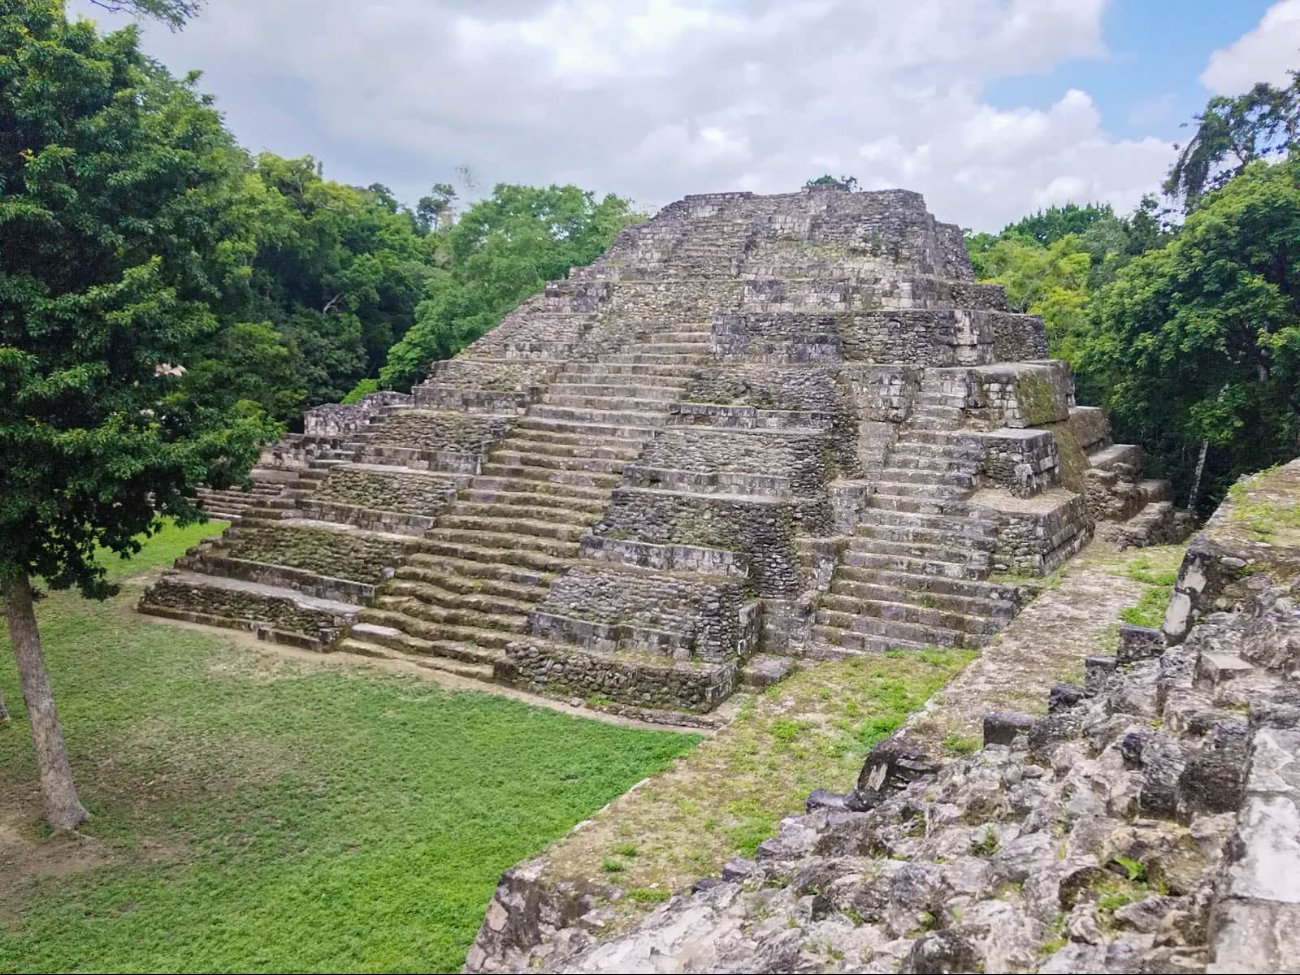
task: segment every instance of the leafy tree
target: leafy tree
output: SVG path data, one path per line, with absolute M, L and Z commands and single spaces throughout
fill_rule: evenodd
M 537 188 L 500 184 L 489 197 L 468 208 L 451 228 L 431 236 L 439 250 L 438 267 L 430 272 L 428 297 L 417 307 L 415 324 L 391 350 L 380 376 L 381 386 L 404 389 L 424 376 L 432 361 L 449 357 L 486 332 L 523 298 L 538 291 L 547 281 L 564 277 L 572 267 L 588 264 L 606 249 L 620 229 L 639 217 L 625 200 L 611 194 L 598 201 L 592 193 L 568 185 Z
M 198 13 L 203 4 L 203 0 L 89 0 L 92 4 L 111 12 L 129 11 L 142 15 L 158 19 L 177 29 Z
M 811 180 L 805 183 L 805 190 L 820 187 L 830 187 L 848 191 L 852 191 L 856 189 L 858 181 L 855 176 L 842 176 L 837 179 L 828 173 Z
M 401 206 L 381 183 L 362 189 L 324 179 L 320 164 L 311 158 L 289 159 L 265 153 L 246 161 L 237 186 L 231 191 L 231 219 L 244 229 L 249 255 L 216 310 L 253 345 L 242 351 L 232 349 L 227 336 L 215 335 L 195 350 L 196 365 L 188 379 L 196 397 L 215 407 L 242 410 L 255 403 L 279 421 L 295 421 L 305 407 L 338 400 L 362 378 L 376 375 L 391 345 L 406 332 L 425 293 L 434 251 L 418 229 L 416 216 Z
M 435 183 L 430 193 L 419 200 L 416 209 L 417 226 L 423 234 L 449 227 L 454 220 L 454 210 L 453 205 L 457 195 L 456 190 L 449 183 Z
M 0 587 L 45 799 L 46 820 L 54 828 L 75 828 L 87 815 L 76 794 L 45 666 L 33 607 L 35 578 L 56 589 L 76 588 L 88 597 L 103 598 L 113 591 L 95 557 L 97 547 L 129 557 L 165 514 L 184 522 L 201 517 L 190 497 L 197 482 L 226 486 L 244 475 L 268 429 L 257 418 L 224 416 L 187 398 L 179 372 L 194 344 L 221 329 L 210 305 L 240 262 L 243 245 L 228 223 L 228 190 L 238 176 L 239 158 L 215 111 L 193 92 L 193 78 L 177 81 L 140 53 L 134 28 L 99 37 L 90 21 L 67 22 L 61 0 L 6 1 L 0 8 L 0 356 Z
M 1084 370 L 1096 377 L 1121 428 L 1144 443 L 1157 468 L 1188 484 L 1203 442 L 1209 447 L 1210 502 L 1237 476 L 1292 457 L 1300 446 L 1300 248 L 1300 159 L 1272 165 L 1257 161 L 1199 202 L 1178 234 L 1162 246 L 1135 259 L 1093 300 L 1092 334 L 1083 352 Z
M 1300 82 L 1294 72 L 1292 83 L 1284 88 L 1258 82 L 1248 93 L 1237 96 L 1213 96 L 1204 111 L 1195 117 L 1196 133 L 1182 149 L 1163 187 L 1168 196 L 1182 199 L 1189 212 L 1206 191 L 1220 187 L 1254 161 L 1282 154 L 1295 145 L 1300 124 Z
M 1083 206 L 1068 202 L 1063 206 L 1054 206 L 1023 218 L 1007 227 L 1000 236 L 1010 235 L 1027 237 L 1046 247 L 1067 235 L 1083 236 L 1088 231 L 1101 224 L 1118 224 L 1113 211 L 1109 205 L 1090 204 Z

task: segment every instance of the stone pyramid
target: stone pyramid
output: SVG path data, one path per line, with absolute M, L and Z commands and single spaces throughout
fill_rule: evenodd
M 979 647 L 1011 618 L 1033 589 L 1022 577 L 1045 574 L 1079 551 L 1099 525 L 1124 545 L 1166 540 L 1184 529 L 1164 482 L 1138 480 L 1140 449 L 1113 443 L 1100 410 L 1076 406 L 1067 365 L 1049 359 L 1040 318 L 1008 312 L 1001 288 L 975 283 L 959 228 L 936 221 L 912 191 L 849 192 L 831 188 L 774 196 L 733 193 L 690 196 L 620 235 L 606 254 L 523 304 L 409 394 L 378 393 L 355 405 L 314 408 L 303 429 L 265 451 L 249 491 L 205 493 L 207 511 L 234 521 L 222 536 L 195 547 L 141 598 L 146 613 L 251 630 L 267 640 L 412 660 L 456 673 L 652 717 L 707 712 L 743 682 L 762 686 L 798 661 L 929 646 Z

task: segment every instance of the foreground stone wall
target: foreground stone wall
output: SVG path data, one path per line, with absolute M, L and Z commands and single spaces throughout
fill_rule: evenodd
M 1293 526 L 1300 497 L 1300 461 L 1251 483 L 1253 506 L 1241 491 L 1189 548 L 1181 583 L 1206 576 L 1207 554 L 1228 571 L 1255 564 L 1260 581 L 1248 594 L 1222 582 L 1217 613 L 1207 601 L 1180 643 L 1160 631 L 1126 626 L 1117 655 L 1088 658 L 1085 684 L 1053 687 L 1046 717 L 1003 711 L 985 717 L 983 750 L 968 758 L 939 758 L 902 730 L 875 747 L 850 793 L 812 792 L 806 815 L 786 819 L 750 860 L 738 859 L 657 910 L 630 932 L 612 932 L 601 886 L 548 888 L 535 864 L 506 872 L 465 966 L 467 971 L 626 972 L 1273 972 L 1293 972 L 1300 953 L 1300 769 L 1300 577 L 1293 573 L 1300 543 Z M 1242 504 L 1250 507 L 1252 523 L 1274 525 L 1267 564 L 1259 540 L 1240 533 Z

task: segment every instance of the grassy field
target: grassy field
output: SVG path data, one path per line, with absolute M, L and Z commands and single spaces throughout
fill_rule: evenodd
M 425 681 L 363 670 L 338 670 L 273 658 L 206 633 L 148 622 L 128 612 L 135 595 L 129 577 L 127 592 L 104 605 L 57 593 L 39 605 L 43 636 L 81 796 L 94 816 L 79 838 L 46 835 L 39 826 L 39 797 L 7 641 L 0 636 L 0 681 L 16 720 L 0 728 L 0 971 L 451 971 L 459 968 L 500 870 L 541 847 L 694 744 L 695 737 L 600 724 L 481 693 L 447 693 Z M 116 575 L 165 564 L 207 532 L 211 526 L 159 535 L 133 563 L 112 563 Z

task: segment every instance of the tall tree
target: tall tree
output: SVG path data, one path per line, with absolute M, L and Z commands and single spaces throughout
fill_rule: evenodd
M 45 800 L 45 817 L 52 828 L 75 828 L 87 815 L 75 790 L 47 674 L 34 609 L 37 583 L 102 599 L 113 591 L 95 557 L 96 548 L 130 556 L 165 514 L 184 522 L 201 516 L 190 498 L 199 481 L 222 487 L 243 476 L 267 430 L 256 418 L 224 416 L 188 399 L 176 374 L 197 342 L 221 328 L 209 305 L 247 254 L 228 220 L 230 187 L 238 180 L 241 160 L 213 109 L 193 92 L 193 77 L 179 82 L 140 53 L 134 28 L 99 37 L 90 21 L 67 22 L 61 0 L 25 0 L 0 7 L 0 352 L 0 588 Z
M 1195 133 L 1180 152 L 1164 184 L 1166 194 L 1182 201 L 1189 212 L 1206 191 L 1220 187 L 1254 161 L 1285 153 L 1295 145 L 1300 127 L 1300 82 L 1294 72 L 1292 83 L 1284 88 L 1260 82 L 1240 96 L 1212 96 L 1203 112 L 1195 117 Z
M 1209 451 L 1205 473 L 1212 489 L 1204 495 L 1210 503 L 1237 476 L 1293 456 L 1300 448 L 1300 211 L 1300 159 L 1271 165 L 1259 160 L 1199 202 L 1170 242 L 1135 259 L 1093 300 L 1092 333 L 1083 354 L 1085 370 L 1095 377 L 1122 429 L 1141 439 L 1158 466 L 1188 486 L 1205 443 Z

